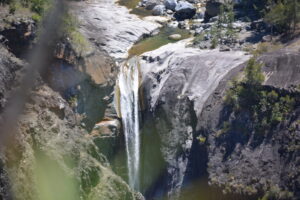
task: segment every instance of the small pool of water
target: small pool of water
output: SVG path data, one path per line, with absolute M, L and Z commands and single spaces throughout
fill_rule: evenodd
M 118 1 L 119 5 L 124 6 L 129 9 L 131 14 L 134 14 L 139 16 L 140 17 L 144 17 L 152 15 L 152 11 L 144 9 L 145 8 L 137 7 L 138 3 L 139 5 L 140 0 L 120 0 Z
M 175 40 L 169 39 L 169 36 L 173 34 L 179 34 L 182 36 L 180 40 L 188 38 L 191 36 L 189 32 L 189 31 L 182 29 L 177 28 L 163 27 L 157 35 L 150 37 L 144 39 L 139 42 L 132 47 L 129 51 L 129 58 L 136 55 L 140 55 L 146 52 L 154 50 L 160 47 L 169 43 L 173 43 L 178 41 L 179 40 Z

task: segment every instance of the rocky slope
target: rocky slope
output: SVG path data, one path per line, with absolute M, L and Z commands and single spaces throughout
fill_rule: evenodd
M 47 69 L 47 77 L 39 76 L 30 94 L 20 119 L 15 119 L 14 128 L 14 134 L 2 141 L 6 141 L 7 148 L 1 150 L 1 191 L 1 199 L 10 199 L 12 195 L 14 199 L 39 199 L 56 198 L 58 194 L 75 195 L 73 199 L 85 198 L 92 199 L 139 199 L 144 198 L 130 189 L 126 182 L 112 172 L 108 162 L 99 149 L 88 135 L 85 124 L 92 126 L 103 117 L 105 108 L 99 100 L 112 92 L 112 85 L 115 65 L 101 49 L 92 47 L 88 54 L 78 54 L 70 42 L 63 40 L 58 44 L 51 60 L 52 64 Z M 0 78 L 1 92 L 0 99 L 1 105 L 0 110 L 1 122 L 3 126 L 3 111 L 11 101 L 11 93 L 20 86 L 23 75 L 27 69 L 26 61 L 15 57 L 22 58 L 27 49 L 31 47 L 35 34 L 35 23 L 29 19 L 19 22 L 15 21 L 23 19 L 12 16 L 13 22 L 1 21 L 1 28 L 0 32 L 1 40 L 5 44 L 0 44 Z M 89 121 L 84 124 L 81 123 L 83 116 L 73 111 L 77 109 L 82 113 L 86 113 Z M 69 98 L 78 94 L 79 105 L 73 105 Z M 47 188 L 56 188 L 57 194 L 44 190 L 43 185 Z M 62 183 L 62 187 L 57 185 L 57 178 Z M 19 37 L 12 37 L 16 34 L 9 33 L 16 33 Z M 2 133 L 1 138 L 7 135 Z M 93 97 L 88 93 L 94 93 Z M 103 111 L 97 110 L 100 107 Z

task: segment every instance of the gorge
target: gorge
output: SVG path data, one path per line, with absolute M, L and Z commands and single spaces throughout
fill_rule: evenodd
M 16 120 L 11 120 L 16 132 L 0 153 L 0 199 L 59 200 L 207 200 L 296 200 L 300 198 L 300 50 L 298 28 L 281 33 L 260 14 L 272 7 L 259 1 L 243 1 L 201 0 L 142 0 L 86 0 L 82 1 L 67 1 L 68 14 L 62 18 L 62 33 L 46 42 L 44 48 L 51 52 L 43 63 L 44 71 L 37 74 L 22 113 Z M 11 12 L 12 4 L 0 0 L 0 124 L 5 124 L 5 109 L 13 100 L 13 94 L 23 83 L 22 77 L 27 75 L 31 61 L 25 56 L 40 44 L 39 31 L 48 31 L 43 23 L 39 23 L 35 11 L 28 11 L 26 5 L 18 4 L 15 13 Z M 47 19 L 46 14 L 39 17 Z M 256 11 L 262 7 L 268 9 Z

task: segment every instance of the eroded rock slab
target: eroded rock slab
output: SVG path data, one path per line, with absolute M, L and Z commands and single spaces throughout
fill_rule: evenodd
M 128 9 L 125 7 L 117 5 L 114 0 L 94 0 L 90 1 L 72 2 L 72 9 L 74 13 L 79 19 L 81 27 L 81 31 L 92 41 L 97 45 L 100 46 L 109 53 L 109 55 L 115 58 L 120 59 L 125 59 L 127 56 L 127 52 L 132 45 L 146 35 L 149 35 L 161 25 L 154 22 L 140 19 L 138 16 L 130 14 Z
M 157 132 L 161 141 L 161 153 L 163 158 L 167 164 L 167 173 L 165 183 L 167 186 L 168 194 L 171 199 L 175 199 L 178 197 L 186 172 L 189 157 L 197 122 L 204 104 L 209 96 L 213 93 L 222 78 L 232 69 L 245 62 L 250 57 L 241 52 L 237 51 L 233 52 L 221 52 L 218 50 L 202 50 L 186 47 L 187 40 L 176 43 L 167 45 L 155 50 L 142 55 L 141 70 L 143 80 L 142 84 L 144 95 L 145 114 L 149 112 L 155 122 L 155 132 Z

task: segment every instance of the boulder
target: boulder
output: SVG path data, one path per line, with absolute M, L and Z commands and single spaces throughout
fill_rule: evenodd
M 177 0 L 165 0 L 164 4 L 167 10 L 168 9 L 174 11 L 175 11 L 175 9 L 178 3 L 177 4 Z
M 183 37 L 179 34 L 173 34 L 168 37 L 168 38 L 172 40 L 179 40 Z
M 272 40 L 272 36 L 270 35 L 265 35 L 264 37 L 263 35 L 262 41 L 265 42 L 271 42 Z
M 152 10 L 155 6 L 159 4 L 159 1 L 155 0 L 147 0 L 145 3 L 145 8 L 148 10 Z
M 166 10 L 164 5 L 157 5 L 153 8 L 152 13 L 153 15 L 158 16 L 163 15 L 165 11 Z
M 178 28 L 179 23 L 176 21 L 172 21 L 166 25 L 169 27 L 172 28 Z
M 175 13 L 174 17 L 178 20 L 181 21 L 187 19 L 191 19 L 196 13 L 196 9 L 192 4 L 185 1 L 182 1 L 178 3 L 175 9 Z
M 199 19 L 204 19 L 205 15 L 205 11 L 201 10 L 199 10 L 198 12 L 197 10 L 196 17 L 194 18 Z
M 232 1 L 230 0 L 209 0 L 206 5 L 206 16 L 208 20 L 210 18 L 216 16 L 220 13 L 220 7 L 226 3 L 228 3 Z

